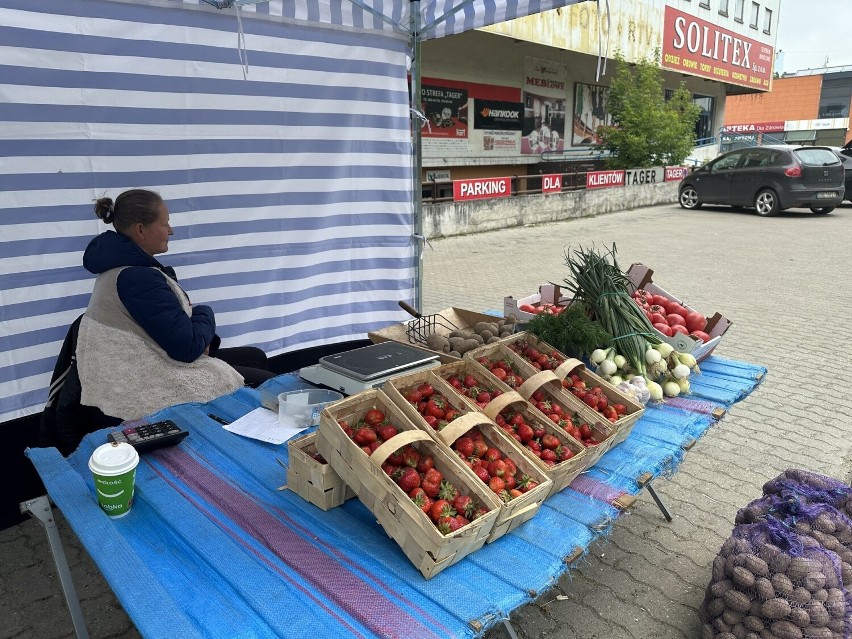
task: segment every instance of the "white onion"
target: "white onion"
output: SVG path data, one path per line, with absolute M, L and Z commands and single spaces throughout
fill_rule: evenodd
M 671 397 L 675 397 L 680 394 L 680 387 L 676 382 L 672 381 L 667 381 L 663 386 L 663 393 L 667 396 Z
M 690 384 L 688 379 L 685 378 L 676 380 L 677 385 L 678 384 L 681 394 L 688 394 L 690 391 Z
M 673 377 L 677 380 L 686 379 L 690 374 L 690 369 L 686 365 L 682 364 L 678 364 L 672 371 Z
M 626 358 L 621 355 L 615 355 L 613 359 L 613 360 L 615 364 L 618 369 L 623 369 L 627 362 Z
M 617 370 L 617 366 L 614 361 L 609 359 L 604 359 L 600 364 L 599 370 L 603 376 L 608 377 L 615 374 Z
M 645 360 L 647 364 L 652 365 L 660 361 L 662 357 L 659 351 L 652 348 L 645 352 Z
M 656 401 L 662 400 L 663 396 L 663 389 L 661 385 L 653 381 L 648 380 L 647 384 L 647 388 L 650 394 L 650 399 Z
M 675 349 L 669 344 L 664 342 L 659 343 L 661 344 L 654 345 L 653 348 L 659 352 L 663 358 L 667 358 Z
M 678 353 L 679 362 L 691 369 L 695 368 L 697 366 L 697 362 L 694 357 L 690 354 L 686 353 Z
M 610 377 L 608 381 L 612 384 L 616 386 L 624 382 L 624 380 L 621 376 L 617 375 L 614 375 Z
M 595 349 L 590 355 L 590 361 L 595 364 L 599 364 L 603 362 L 606 358 L 606 351 L 602 349 Z

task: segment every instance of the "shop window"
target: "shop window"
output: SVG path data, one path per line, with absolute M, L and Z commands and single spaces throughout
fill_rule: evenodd
M 700 0 L 699 5 L 701 7 L 706 9 L 710 9 L 710 0 Z
M 728 15 L 729 4 L 729 0 L 719 0 L 719 14 L 724 16 Z
M 734 19 L 742 24 L 743 21 L 745 0 L 735 0 Z
M 751 12 L 750 27 L 754 29 L 758 29 L 758 24 L 760 9 L 760 4 L 757 2 L 752 2 L 751 7 Z
M 772 20 L 772 10 L 768 8 L 765 8 L 764 15 L 764 21 L 763 32 L 766 34 L 771 34 Z
M 816 136 L 816 130 L 801 130 L 799 131 L 789 131 L 785 132 L 784 137 L 785 142 L 789 144 L 792 143 L 802 143 L 814 140 Z
M 700 107 L 700 114 L 695 126 L 695 140 L 697 144 L 708 144 L 714 137 L 713 121 L 714 115 L 714 103 L 715 99 L 711 96 L 706 96 L 694 94 L 692 102 Z M 666 88 L 665 93 L 666 101 L 670 100 L 673 95 L 674 91 Z

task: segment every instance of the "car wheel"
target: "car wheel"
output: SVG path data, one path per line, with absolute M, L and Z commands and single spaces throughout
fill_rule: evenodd
M 754 206 L 758 215 L 765 216 L 772 216 L 777 215 L 780 210 L 780 208 L 777 196 L 773 190 L 769 189 L 764 189 L 759 192 L 755 198 Z
M 700 208 L 702 204 L 699 200 L 697 192 L 692 186 L 686 186 L 681 191 L 679 197 L 680 206 L 686 209 L 692 210 Z
M 824 215 L 829 213 L 833 211 L 835 207 L 810 207 L 810 210 L 815 214 Z

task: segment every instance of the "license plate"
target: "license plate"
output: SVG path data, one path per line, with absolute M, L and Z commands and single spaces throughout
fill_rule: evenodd
M 817 192 L 816 197 L 818 199 L 833 199 L 837 197 L 835 192 Z

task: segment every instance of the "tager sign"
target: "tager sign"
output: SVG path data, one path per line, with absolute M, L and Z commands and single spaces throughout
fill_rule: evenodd
M 454 201 L 460 201 L 495 198 L 500 197 L 507 197 L 511 196 L 511 177 L 499 177 L 497 178 L 485 178 L 458 180 L 453 180 L 453 193 Z
M 689 174 L 689 168 L 682 166 L 667 166 L 665 169 L 664 181 L 668 182 L 673 181 L 679 181 Z
M 669 6 L 665 6 L 662 67 L 741 86 L 768 91 L 771 85 L 772 66 L 774 58 L 773 47 L 720 27 Z

